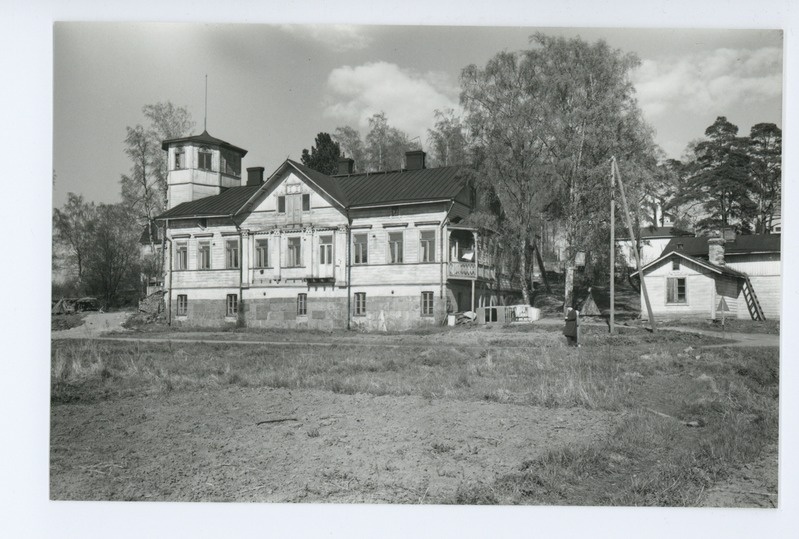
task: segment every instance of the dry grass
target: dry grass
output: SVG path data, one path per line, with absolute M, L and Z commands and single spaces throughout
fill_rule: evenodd
M 593 445 L 555 448 L 541 458 L 527 459 L 521 454 L 519 471 L 486 483 L 462 483 L 452 503 L 509 503 L 695 506 L 705 490 L 742 464 L 756 460 L 765 446 L 776 441 L 778 427 L 779 350 L 771 349 L 722 348 L 698 350 L 685 341 L 633 330 L 609 337 L 598 331 L 588 333 L 583 348 L 565 348 L 554 331 L 531 334 L 527 346 L 495 349 L 487 338 L 483 346 L 390 348 L 378 346 L 354 346 L 339 342 L 323 348 L 304 348 L 293 345 L 247 346 L 223 344 L 172 344 L 78 340 L 52 342 L 52 403 L 58 404 L 202 389 L 212 391 L 230 386 L 310 388 L 348 394 L 411 395 L 441 399 L 480 400 L 551 407 L 574 407 L 618 411 L 619 425 L 612 437 Z M 458 449 L 433 441 L 430 450 L 444 455 Z M 318 430 L 310 429 L 306 436 L 318 437 Z M 687 427 L 688 421 L 702 426 Z
M 733 470 L 758 458 L 766 445 L 776 442 L 778 430 L 778 351 L 729 350 L 697 361 L 692 367 L 704 373 L 695 378 L 707 384 L 709 390 L 699 398 L 684 399 L 685 395 L 674 395 L 672 400 L 679 403 L 675 416 L 668 417 L 650 412 L 644 399 L 623 418 L 615 433 L 602 443 L 589 446 L 556 448 L 540 458 L 523 463 L 518 472 L 499 478 L 493 485 L 466 485 L 459 491 L 458 500 L 491 500 L 496 503 L 650 506 L 696 506 L 707 488 L 729 476 Z M 688 421 L 695 421 L 702 427 L 688 427 Z
M 624 376 L 616 355 L 603 354 L 589 359 L 583 350 L 563 347 L 553 340 L 549 345 L 536 350 L 520 347 L 490 351 L 486 348 L 441 348 L 411 347 L 400 349 L 335 345 L 325 348 L 304 349 L 294 346 L 262 348 L 220 345 L 105 342 L 79 340 L 55 342 L 53 346 L 52 402 L 92 401 L 119 396 L 227 386 L 305 388 L 323 389 L 345 394 L 364 393 L 376 395 L 420 395 L 430 398 L 450 398 L 548 406 L 578 406 L 594 409 L 618 410 L 629 400 L 630 379 Z

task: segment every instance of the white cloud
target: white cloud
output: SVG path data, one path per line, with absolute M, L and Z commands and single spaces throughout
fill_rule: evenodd
M 757 50 L 720 48 L 712 51 L 685 56 L 644 61 L 634 75 L 633 81 L 637 89 L 639 102 L 645 114 L 653 116 L 663 116 L 678 112 L 701 113 L 709 110 L 718 115 L 731 114 L 731 108 L 760 103 L 769 99 L 781 97 L 782 88 L 782 50 L 776 47 L 765 47 Z
M 363 131 L 368 127 L 368 119 L 375 113 L 385 112 L 390 125 L 405 131 L 412 137 L 420 136 L 424 144 L 426 140 L 426 130 L 433 125 L 433 110 L 451 108 L 458 110 L 458 88 L 447 75 L 439 72 L 419 73 L 404 69 L 394 64 L 380 61 L 354 67 L 345 66 L 334 69 L 327 79 L 328 94 L 325 115 L 339 120 L 346 124 L 359 127 Z
M 347 52 L 347 51 L 364 49 L 371 45 L 372 41 L 371 37 L 365 33 L 365 27 L 361 26 L 347 25 L 336 25 L 332 24 L 324 25 L 314 25 L 282 25 L 281 28 L 285 31 L 291 34 L 320 43 L 334 52 Z

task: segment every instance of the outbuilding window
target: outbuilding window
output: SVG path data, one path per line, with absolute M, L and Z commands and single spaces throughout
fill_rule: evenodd
M 683 304 L 687 303 L 686 278 L 667 278 L 667 303 L 674 304 Z

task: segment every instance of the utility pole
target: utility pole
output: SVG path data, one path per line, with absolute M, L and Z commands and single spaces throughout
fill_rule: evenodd
M 635 242 L 635 236 L 633 227 L 623 185 L 616 161 L 615 156 L 611 157 L 612 165 L 612 169 L 618 181 L 619 188 L 626 220 L 628 226 L 629 236 Z M 637 269 L 640 280 L 642 293 L 644 297 L 652 332 L 656 332 L 656 326 L 647 291 L 644 277 L 641 271 L 642 267 L 639 253 L 637 248 L 633 249 L 635 256 L 637 265 Z
M 614 334 L 615 330 L 615 182 L 614 165 L 615 161 L 612 161 L 610 172 L 610 301 L 609 330 L 610 334 Z

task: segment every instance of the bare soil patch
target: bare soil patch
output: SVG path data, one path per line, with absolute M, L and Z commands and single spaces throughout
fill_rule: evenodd
M 562 410 L 484 402 L 470 402 L 409 397 L 334 394 L 328 391 L 233 387 L 219 391 L 182 392 L 157 397 L 140 397 L 86 404 L 53 406 L 51 429 L 51 499 L 96 500 L 121 500 L 418 503 L 452 503 L 459 488 L 468 483 L 490 484 L 498 474 L 508 473 L 518 466 L 520 454 L 531 458 L 555 447 L 594 442 L 605 436 L 614 423 L 608 412 L 573 409 Z M 287 419 L 291 420 L 257 425 L 258 421 Z
M 582 348 L 566 347 L 557 329 L 541 327 L 531 331 L 496 329 L 421 335 L 365 335 L 283 332 L 284 341 L 253 341 L 253 333 L 218 334 L 228 338 L 217 343 L 158 341 L 75 339 L 53 341 L 51 399 L 51 497 L 55 499 L 386 502 L 419 503 L 696 506 L 711 503 L 746 503 L 726 498 L 709 501 L 714 488 L 743 490 L 749 476 L 776 498 L 776 484 L 767 479 L 777 471 L 767 455 L 777 442 L 779 350 L 775 348 L 701 348 L 710 336 L 626 329 L 613 336 L 588 330 Z M 304 346 L 302 339 L 310 337 L 326 346 Z

